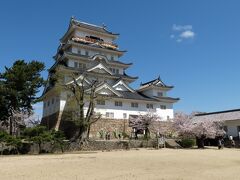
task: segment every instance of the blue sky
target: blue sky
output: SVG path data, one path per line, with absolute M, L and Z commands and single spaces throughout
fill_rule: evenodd
M 150 1 L 124 0 L 119 1 L 99 0 L 54 1 L 54 0 L 29 1 L 25 0 L 19 1 L 13 1 L 9 0 L 0 2 L 0 71 L 3 71 L 4 66 L 11 66 L 15 59 L 36 60 L 44 61 L 48 69 L 53 63 L 52 55 L 53 57 L 59 44 L 59 40 L 66 30 L 71 16 L 75 16 L 78 19 L 91 23 L 100 25 L 104 23 L 110 31 L 121 33 L 117 42 L 122 50 L 128 51 L 120 60 L 124 62 L 131 62 L 135 64 L 126 72 L 130 75 L 139 76 L 139 80 L 131 85 L 136 88 L 140 83 L 156 78 L 159 74 L 166 84 L 176 86 L 169 95 L 175 97 L 180 97 L 181 101 L 174 106 L 176 110 L 188 112 L 195 111 L 215 111 L 236 108 L 240 108 L 240 85 L 239 81 L 240 73 L 239 69 L 240 65 L 240 23 L 239 19 L 240 15 L 240 1 L 234 0 L 229 1 L 219 0 L 203 1 L 181 0 Z M 37 108 L 38 114 L 42 111 Z M 48 74 L 45 71 L 44 78 Z

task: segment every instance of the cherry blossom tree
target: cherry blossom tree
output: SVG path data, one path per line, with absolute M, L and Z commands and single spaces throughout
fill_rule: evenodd
M 194 125 L 191 119 L 192 116 L 186 114 L 182 112 L 179 112 L 175 113 L 172 126 L 173 130 L 174 131 L 176 132 L 178 136 L 185 137 L 190 137 L 194 136 L 193 131 Z
M 207 138 L 212 138 L 220 137 L 224 136 L 225 132 L 223 129 L 223 126 L 224 122 L 222 121 L 214 121 L 209 119 L 201 120 L 194 120 L 194 114 L 188 115 L 181 112 L 175 113 L 175 117 L 173 121 L 173 128 L 175 129 L 179 136 L 190 138 L 191 137 L 195 137 L 197 140 L 197 144 L 199 148 L 204 148 L 204 140 Z
M 195 122 L 193 122 L 193 128 L 192 130 L 197 139 L 197 144 L 199 148 L 204 148 L 204 141 L 206 138 L 210 138 L 213 139 L 217 137 L 223 137 L 225 134 L 225 132 L 223 128 L 223 121 L 216 121 L 208 120 L 207 118 L 207 120 Z
M 137 137 L 137 133 L 140 132 L 144 132 L 146 138 L 149 138 L 151 133 L 155 134 L 157 137 L 160 133 L 162 135 L 166 135 L 171 133 L 172 131 L 172 123 L 169 121 L 165 122 L 161 121 L 161 117 L 153 113 L 149 112 L 147 114 L 141 115 L 135 117 L 130 119 L 130 126 L 135 129 L 135 134 Z
M 148 114 L 141 115 L 141 114 L 135 117 L 130 119 L 130 126 L 134 128 L 137 132 L 138 131 L 142 130 L 144 133 L 146 138 L 149 138 L 150 136 L 150 132 L 156 133 L 155 134 L 160 132 L 161 130 L 161 125 L 160 120 L 161 118 L 155 114 L 150 112 L 146 113 Z

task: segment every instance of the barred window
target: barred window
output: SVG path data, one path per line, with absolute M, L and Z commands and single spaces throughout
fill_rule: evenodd
M 114 113 L 112 112 L 106 112 L 106 118 L 114 118 Z
M 148 104 L 146 105 L 147 109 L 153 109 L 153 104 Z
M 163 96 L 163 92 L 158 92 L 158 96 L 161 97 Z
M 122 102 L 120 101 L 115 101 L 115 106 L 122 106 Z
M 105 101 L 103 100 L 97 100 L 97 105 L 105 105 Z
M 74 67 L 77 68 L 78 68 L 78 62 L 74 62 Z
M 160 105 L 160 108 L 165 110 L 166 109 L 166 105 Z
M 138 103 L 134 102 L 132 102 L 131 105 L 131 107 L 138 108 Z

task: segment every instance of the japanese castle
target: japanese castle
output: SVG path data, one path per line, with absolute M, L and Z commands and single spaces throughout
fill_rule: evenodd
M 177 102 L 179 98 L 168 97 L 166 93 L 174 87 L 166 85 L 159 77 L 146 83 L 141 83 L 139 89 L 134 89 L 129 85 L 139 77 L 134 77 L 126 74 L 126 71 L 133 63 L 126 63 L 119 60 L 126 51 L 120 50 L 114 41 L 118 38 L 119 34 L 108 31 L 105 26 L 99 26 L 79 21 L 73 18 L 71 18 L 68 30 L 60 40 L 60 45 L 58 48 L 57 53 L 54 57 L 55 61 L 54 65 L 49 70 L 49 79 L 57 68 L 64 77 L 65 83 L 69 83 L 73 80 L 69 76 L 69 74 L 74 73 L 86 74 L 88 78 L 84 78 L 87 83 L 96 78 L 100 81 L 95 93 L 107 96 L 112 98 L 97 100 L 95 110 L 96 113 L 101 113 L 103 118 L 118 119 L 127 119 L 131 116 L 148 113 L 149 111 L 157 114 L 163 120 L 165 120 L 173 118 L 173 104 Z M 48 82 L 43 93 L 43 117 L 42 121 L 52 127 L 58 127 L 67 104 L 68 97 L 66 92 L 57 90 L 50 82 Z M 76 79 L 81 79 L 81 74 L 80 77 Z

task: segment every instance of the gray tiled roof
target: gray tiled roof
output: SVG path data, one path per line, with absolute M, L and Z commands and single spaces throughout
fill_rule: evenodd
M 240 109 L 235 109 L 233 110 L 223 111 L 208 113 L 198 114 L 193 117 L 193 120 L 198 121 L 210 120 L 217 121 L 225 121 L 236 120 L 240 120 Z
M 158 78 L 145 83 L 141 83 L 141 85 L 139 89 L 140 90 L 144 89 L 151 86 L 163 87 L 168 88 L 173 88 L 173 86 L 168 86 L 164 83 L 163 82 L 160 78 L 160 75 Z
M 83 22 L 76 20 L 73 18 L 71 19 L 71 23 L 73 23 L 73 24 L 78 26 L 81 27 L 92 30 L 104 33 L 107 33 L 113 35 L 119 35 L 118 33 L 114 33 L 107 30 L 106 27 L 107 26 L 99 26 Z
M 123 91 L 118 91 L 121 95 L 122 93 L 123 98 L 128 99 L 142 100 L 153 101 L 158 101 L 154 99 L 146 96 L 138 92 Z

